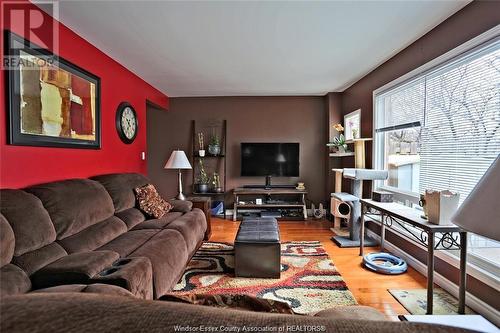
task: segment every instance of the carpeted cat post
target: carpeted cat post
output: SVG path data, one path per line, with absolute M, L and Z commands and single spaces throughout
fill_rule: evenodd
M 356 247 L 360 246 L 360 241 L 359 234 L 360 230 L 361 208 L 360 198 L 362 198 L 363 180 L 384 180 L 388 178 L 388 171 L 384 170 L 359 169 L 355 168 L 345 168 L 343 171 L 343 177 L 351 180 L 351 194 L 342 192 L 333 194 L 335 198 L 348 204 L 351 209 L 348 222 L 349 226 L 349 236 L 335 236 L 331 238 L 339 247 Z M 367 237 L 365 241 L 365 246 L 373 246 L 378 245 L 376 241 Z

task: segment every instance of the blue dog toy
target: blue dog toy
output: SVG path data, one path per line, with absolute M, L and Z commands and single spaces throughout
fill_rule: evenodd
M 363 257 L 363 264 L 369 269 L 379 273 L 395 275 L 396 274 L 400 274 L 406 272 L 407 268 L 406 262 L 402 259 L 388 253 L 381 252 L 379 253 L 370 253 Z

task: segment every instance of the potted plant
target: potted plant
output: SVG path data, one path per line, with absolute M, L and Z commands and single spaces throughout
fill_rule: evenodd
M 214 172 L 212 178 L 212 183 L 213 191 L 217 193 L 221 193 L 222 192 L 222 188 L 220 184 L 220 176 L 218 173 Z
M 212 155 L 215 156 L 219 155 L 221 150 L 219 137 L 218 136 L 214 131 L 212 134 L 209 144 L 208 148 L 208 152 Z
M 344 135 L 342 133 L 344 130 L 343 126 L 339 123 L 334 125 L 335 130 L 341 134 L 339 136 L 334 138 L 333 141 L 327 144 L 328 147 L 337 147 L 339 153 L 345 153 L 348 149 L 347 143 L 346 143 Z
M 199 169 L 199 174 L 196 180 L 196 192 L 201 193 L 207 193 L 209 187 L 210 179 L 206 172 L 204 168 L 203 160 L 201 158 L 199 161 L 199 165 L 200 171 Z
M 204 134 L 201 132 L 199 132 L 198 135 L 198 139 L 199 149 L 198 153 L 200 157 L 204 157 L 205 156 L 204 143 Z

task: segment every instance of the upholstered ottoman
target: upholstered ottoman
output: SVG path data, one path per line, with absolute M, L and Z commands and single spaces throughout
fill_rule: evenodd
M 281 265 L 280 258 L 280 238 L 277 220 L 273 218 L 245 218 L 241 223 L 235 241 L 234 249 L 235 251 L 235 276 L 240 277 L 267 278 L 279 278 Z

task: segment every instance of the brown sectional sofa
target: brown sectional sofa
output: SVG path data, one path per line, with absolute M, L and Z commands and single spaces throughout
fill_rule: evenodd
M 159 298 L 170 290 L 180 277 L 187 262 L 201 244 L 207 229 L 207 223 L 201 210 L 193 209 L 190 202 L 173 201 L 174 209 L 161 219 L 148 219 L 135 206 L 134 188 L 149 183 L 149 179 L 137 174 L 114 174 L 85 179 L 76 179 L 37 185 L 21 190 L 0 190 L 0 331 L 5 332 L 165 332 L 190 327 L 197 331 L 235 327 L 253 329 L 280 328 L 284 331 L 369 332 L 466 332 L 462 330 L 442 326 L 411 323 L 394 323 L 385 321 L 382 314 L 371 308 L 353 307 L 325 310 L 314 316 L 271 314 L 214 308 L 203 306 L 151 300 Z
M 73 290 L 97 291 L 107 293 L 120 294 L 115 287 L 107 288 L 105 284 L 122 287 L 135 296 L 146 299 L 156 299 L 170 291 L 181 275 L 189 259 L 202 243 L 207 226 L 204 214 L 189 202 L 172 201 L 174 209 L 160 219 L 149 219 L 136 207 L 134 188 L 151 182 L 141 174 L 113 174 L 99 176 L 89 179 L 74 179 L 37 185 L 22 189 L 3 189 L 0 194 L 1 259 L 0 278 L 0 292 L 2 296 L 17 294 L 65 285 L 75 285 Z M 80 287 L 90 284 L 98 285 L 91 287 Z M 67 291 L 69 287 L 65 286 L 61 291 Z

